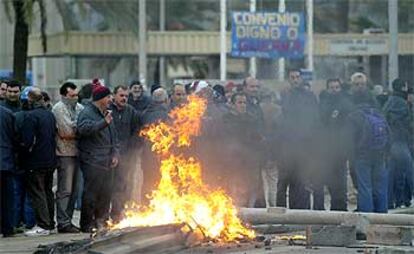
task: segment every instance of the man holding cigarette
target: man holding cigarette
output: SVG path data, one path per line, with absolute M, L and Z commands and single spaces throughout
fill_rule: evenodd
M 112 113 L 108 108 L 111 102 L 110 90 L 106 87 L 102 85 L 96 80 L 94 80 L 92 96 L 93 102 L 85 106 L 85 109 L 80 113 L 77 124 L 77 130 L 79 135 L 78 150 L 79 148 L 80 164 L 84 179 L 84 189 L 82 199 L 82 204 L 80 224 L 82 232 L 91 232 L 92 228 L 102 229 L 105 227 L 105 223 L 109 217 L 109 211 L 111 195 L 111 182 L 112 170 L 118 165 L 119 157 L 119 147 L 116 130 L 113 121 Z

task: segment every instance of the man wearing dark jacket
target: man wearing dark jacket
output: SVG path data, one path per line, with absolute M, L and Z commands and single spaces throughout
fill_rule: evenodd
M 222 188 L 227 188 L 236 202 L 238 206 L 245 207 L 254 207 L 256 200 L 257 191 L 259 188 L 261 175 L 259 166 L 259 156 L 260 152 L 259 147 L 261 139 L 260 133 L 257 127 L 257 123 L 253 117 L 247 113 L 247 98 L 246 94 L 238 92 L 233 94 L 231 98 L 231 103 L 232 107 L 230 111 L 223 115 L 223 130 L 216 135 L 222 140 L 220 150 L 221 155 L 223 158 L 223 164 L 220 172 Z
M 110 90 L 106 87 L 99 84 L 94 84 L 93 91 L 93 102 L 86 105 L 84 109 L 79 115 L 77 123 L 77 129 L 79 136 L 79 140 L 78 145 L 80 161 L 80 167 L 83 173 L 84 183 L 80 224 L 82 232 L 91 232 L 92 228 L 104 229 L 105 223 L 109 218 L 109 211 L 111 195 L 112 181 L 112 170 L 118 165 L 119 157 L 119 149 L 116 130 L 113 121 L 112 113 L 108 108 L 111 102 Z
M 127 104 L 128 92 L 128 88 L 124 86 L 117 86 L 114 90 L 114 101 L 109 108 L 112 109 L 113 121 L 118 134 L 118 138 L 120 146 L 120 158 L 119 163 L 114 172 L 114 181 L 113 185 L 111 217 L 113 221 L 119 221 L 125 204 L 131 197 L 131 189 L 134 184 L 133 182 L 139 180 L 134 178 L 134 174 L 133 170 L 136 169 L 133 160 L 135 160 L 140 140 L 138 135 L 139 119 L 135 110 L 131 105 Z
M 311 153 L 314 153 L 315 137 L 316 131 L 318 130 L 319 118 L 318 106 L 316 97 L 310 90 L 306 89 L 299 70 L 294 69 L 289 71 L 289 78 L 290 88 L 281 94 L 281 102 L 282 112 L 280 130 L 280 157 L 279 178 L 277 190 L 277 206 L 286 207 L 286 193 L 288 185 L 289 187 L 289 207 L 295 209 L 310 209 L 310 192 L 305 188 L 311 175 L 312 164 L 310 158 L 317 156 Z
M 129 104 L 140 114 L 148 107 L 151 101 L 149 97 L 145 94 L 144 88 L 140 81 L 133 81 L 130 85 L 130 94 L 128 100 L 128 104 Z
M 331 210 L 347 211 L 347 169 L 346 165 L 347 157 L 346 153 L 347 149 L 345 134 L 346 119 L 352 108 L 352 104 L 348 97 L 342 90 L 341 80 L 337 79 L 328 79 L 326 83 L 328 88 L 320 94 L 320 112 L 322 124 L 321 142 L 323 151 L 321 160 L 326 161 L 324 162 L 321 177 L 321 184 L 318 189 L 314 191 L 314 209 L 319 210 L 324 210 L 324 196 L 323 185 L 327 186 L 331 196 Z
M 0 152 L 1 164 L 0 171 L 1 213 L 1 232 L 5 238 L 14 235 L 13 228 L 13 210 L 14 204 L 13 191 L 14 193 L 13 184 L 13 173 L 15 169 L 15 146 L 14 121 L 14 117 L 11 111 L 0 105 Z
M 249 116 L 253 118 L 257 132 L 263 134 L 264 128 L 264 118 L 263 111 L 260 104 L 259 95 L 260 85 L 259 81 L 255 78 L 251 77 L 247 77 L 243 82 L 243 89 L 246 96 L 247 102 L 246 109 Z M 256 155 L 257 156 L 256 160 L 257 164 L 251 170 L 257 174 L 256 181 L 253 185 L 256 186 L 256 190 L 251 193 L 251 207 L 266 207 L 265 194 L 264 194 L 262 172 L 265 162 L 264 152 L 262 149 L 264 148 L 263 144 L 256 146 L 259 151 Z
M 410 125 L 411 118 L 407 97 L 408 85 L 404 80 L 397 78 L 392 82 L 393 92 L 384 106 L 383 110 L 391 129 L 390 167 L 389 197 L 389 208 L 401 207 L 403 204 L 408 208 L 411 204 L 413 189 L 412 158 L 410 151 L 411 142 Z
M 24 127 L 21 134 L 22 144 L 24 148 L 22 156 L 21 168 L 25 170 L 25 175 L 27 190 L 31 199 L 34 210 L 37 226 L 24 233 L 28 236 L 47 235 L 55 228 L 54 215 L 54 197 L 52 189 L 53 185 L 53 173 L 57 165 L 55 135 L 56 137 L 56 122 L 52 113 L 46 109 L 41 92 L 39 88 L 33 88 L 28 95 L 29 102 L 31 109 L 24 120 Z
M 160 179 L 159 166 L 160 168 L 160 161 L 157 157 L 151 150 L 151 144 L 145 140 L 144 144 L 142 162 L 143 180 L 143 184 L 141 193 L 142 199 L 141 199 L 144 204 L 148 204 L 148 200 L 146 196 L 151 193 L 152 190 L 155 190 L 156 184 Z M 144 127 L 149 125 L 154 124 L 159 121 L 168 121 L 168 96 L 166 91 L 162 88 L 158 88 L 153 92 L 150 105 L 148 107 L 143 113 L 141 117 L 141 122 Z
M 385 158 L 389 145 L 389 127 L 385 117 L 379 109 L 378 104 L 375 99 L 370 93 L 367 86 L 367 79 L 364 73 L 356 73 L 351 76 L 352 88 L 352 97 L 355 107 L 349 115 L 347 121 L 349 133 L 349 140 L 352 141 L 351 158 L 351 162 L 354 167 L 358 192 L 357 201 L 357 210 L 360 212 L 369 212 L 386 213 L 388 205 L 388 171 L 385 166 Z
M 1 105 L 12 111 L 13 113 L 17 112 L 21 110 L 20 102 L 19 100 L 21 89 L 21 85 L 19 82 L 15 81 L 9 81 L 7 84 L 6 92 L 5 96 L 5 100 L 1 101 L 0 100 L 0 105 Z

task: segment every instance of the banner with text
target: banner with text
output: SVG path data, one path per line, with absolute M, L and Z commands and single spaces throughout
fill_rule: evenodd
M 277 58 L 281 57 L 293 59 L 301 58 L 304 56 L 305 38 L 305 28 L 304 15 L 301 13 L 289 13 L 253 12 L 232 12 L 232 48 L 231 55 L 235 57 L 243 57 L 248 58 L 252 57 L 265 58 Z

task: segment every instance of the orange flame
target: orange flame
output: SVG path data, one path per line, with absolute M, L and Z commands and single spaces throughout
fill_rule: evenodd
M 255 232 L 245 227 L 237 216 L 237 210 L 231 199 L 224 191 L 219 189 L 215 190 L 210 189 L 202 180 L 200 163 L 193 157 L 186 158 L 177 152 L 179 147 L 189 147 L 193 137 L 200 134 L 202 116 L 206 110 L 206 100 L 195 96 L 190 96 L 187 104 L 174 110 L 169 115 L 171 122 L 160 122 L 150 126 L 144 130 L 140 134 L 152 142 L 152 151 L 161 156 L 161 178 L 156 190 L 152 191 L 150 203 L 147 207 L 139 207 L 139 210 L 127 208 L 125 212 L 125 219 L 112 228 L 121 228 L 139 226 L 151 226 L 174 223 L 185 223 L 193 230 L 197 231 L 206 237 L 220 241 L 231 241 L 243 238 L 254 238 Z

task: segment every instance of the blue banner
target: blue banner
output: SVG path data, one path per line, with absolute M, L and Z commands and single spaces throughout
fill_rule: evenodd
M 232 12 L 232 48 L 231 55 L 234 57 L 241 57 L 248 58 L 252 57 L 265 58 L 278 58 L 282 57 L 286 58 L 295 59 L 304 57 L 305 37 L 305 26 L 304 15 L 301 13 L 291 13 L 253 12 Z

